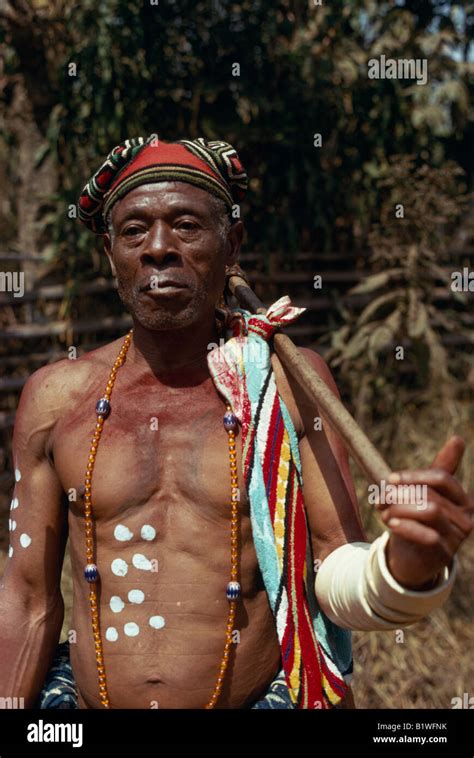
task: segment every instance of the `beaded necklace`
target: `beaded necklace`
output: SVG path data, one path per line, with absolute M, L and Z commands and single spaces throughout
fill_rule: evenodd
M 99 571 L 94 561 L 95 553 L 93 533 L 92 486 L 92 476 L 105 419 L 109 416 L 111 408 L 110 401 L 118 370 L 124 362 L 132 340 L 133 328 L 125 338 L 123 344 L 111 370 L 104 394 L 98 401 L 96 407 L 97 421 L 90 449 L 84 483 L 86 558 L 84 576 L 89 584 L 89 597 L 92 627 L 95 650 L 100 702 L 104 708 L 110 708 L 110 704 L 104 660 L 97 593 L 97 584 L 99 580 Z M 235 434 L 238 427 L 238 421 L 229 404 L 226 404 L 226 412 L 223 417 L 223 423 L 228 436 L 231 488 L 231 561 L 230 580 L 227 585 L 226 596 L 229 602 L 229 608 L 226 631 L 226 639 L 218 675 L 212 696 L 204 708 L 213 709 L 221 693 L 225 674 L 228 664 L 237 604 L 241 594 L 241 588 L 238 580 L 238 487 L 237 464 L 235 448 Z

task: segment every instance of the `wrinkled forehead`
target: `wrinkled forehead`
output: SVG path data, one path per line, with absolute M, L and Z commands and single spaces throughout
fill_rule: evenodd
M 184 182 L 176 181 L 162 181 L 164 182 L 144 184 L 131 190 L 125 196 L 114 203 L 109 212 L 106 222 L 119 223 L 125 215 L 135 212 L 153 213 L 158 214 L 169 212 L 186 212 L 205 217 L 212 217 L 214 213 L 215 203 L 213 196 L 206 191 Z

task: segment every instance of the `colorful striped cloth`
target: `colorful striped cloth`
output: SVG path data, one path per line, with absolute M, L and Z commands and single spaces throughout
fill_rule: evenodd
M 310 543 L 304 504 L 302 473 L 297 436 L 287 408 L 278 392 L 270 359 L 269 341 L 275 330 L 294 321 L 306 309 L 293 307 L 289 296 L 281 298 L 268 309 L 266 315 L 254 315 L 240 308 L 234 309 L 228 324 L 227 341 L 208 354 L 208 364 L 216 388 L 230 404 L 241 425 L 243 475 L 250 503 L 252 532 L 260 569 L 274 616 L 281 649 L 283 670 L 294 707 L 306 709 L 334 707 L 344 698 L 352 675 L 352 639 L 350 631 L 337 627 L 318 606 L 314 591 L 314 576 Z

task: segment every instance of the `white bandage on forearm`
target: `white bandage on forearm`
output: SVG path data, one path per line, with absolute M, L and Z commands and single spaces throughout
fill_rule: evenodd
M 338 626 L 352 630 L 371 631 L 394 629 L 414 623 L 426 616 L 445 602 L 452 589 L 459 561 L 455 555 L 450 567 L 446 567 L 434 588 L 424 591 L 409 590 L 400 585 L 391 574 L 386 563 L 385 547 L 391 533 L 387 531 L 371 543 L 357 542 L 344 544 L 330 553 L 322 563 L 316 574 L 315 591 L 319 605 L 326 615 Z

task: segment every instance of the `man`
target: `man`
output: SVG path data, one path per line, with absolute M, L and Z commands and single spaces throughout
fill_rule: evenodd
M 24 697 L 27 708 L 35 704 L 52 661 L 63 619 L 60 577 L 66 539 L 70 540 L 74 593 L 71 628 L 76 633 L 70 652 L 79 708 L 248 708 L 263 703 L 274 682 L 287 688 L 286 707 L 328 707 L 344 699 L 343 678 L 334 649 L 324 656 L 312 628 L 306 574 L 286 592 L 296 560 L 284 543 L 282 576 L 277 599 L 271 593 L 256 511 L 262 505 L 248 489 L 242 450 L 221 422 L 226 408 L 208 350 L 223 335 L 216 320 L 216 306 L 221 306 L 226 268 L 236 264 L 244 232 L 241 220 L 231 222 L 231 210 L 246 189 L 246 175 L 235 151 L 228 143 L 199 140 L 168 143 L 151 139 L 131 140 L 116 148 L 86 187 L 80 202 L 80 217 L 94 232 L 102 234 L 121 300 L 133 316 L 133 336 L 113 342 L 74 361 L 64 360 L 35 372 L 25 386 L 18 409 L 14 435 L 15 489 L 12 502 L 10 558 L 0 588 L 0 683 L 3 694 Z M 431 469 L 403 472 L 401 482 L 428 485 L 429 498 L 425 508 L 400 504 L 384 508 L 382 518 L 391 528 L 388 543 L 366 543 L 343 444 L 329 428 L 315 429 L 316 408 L 308 405 L 274 353 L 270 355 L 283 429 L 299 448 L 278 458 L 279 472 L 300 458 L 312 559 L 320 566 L 315 585 L 317 601 L 338 630 L 392 628 L 415 621 L 443 602 L 452 588 L 458 547 L 471 531 L 472 501 L 453 476 L 463 452 L 463 442 L 455 437 L 443 447 Z M 310 349 L 299 351 L 334 391 L 338 392 L 325 362 Z M 237 516 L 229 505 L 229 457 L 237 463 Z M 238 582 L 225 594 L 230 565 L 238 561 Z M 316 701 L 307 695 L 322 683 L 325 698 Z M 290 535 L 299 539 L 306 528 L 301 518 Z M 295 474 L 291 498 L 296 501 L 301 483 Z M 238 539 L 230 543 L 231 524 L 238 523 Z M 277 506 L 297 515 L 288 499 Z M 224 644 L 233 633 L 231 651 L 223 656 Z M 293 622 L 307 623 L 305 639 Z M 279 533 L 276 527 L 269 544 L 277 546 Z M 250 385 L 241 397 L 244 405 L 251 392 Z M 235 617 L 229 617 L 229 603 L 235 603 Z M 293 670 L 287 669 L 290 648 Z

